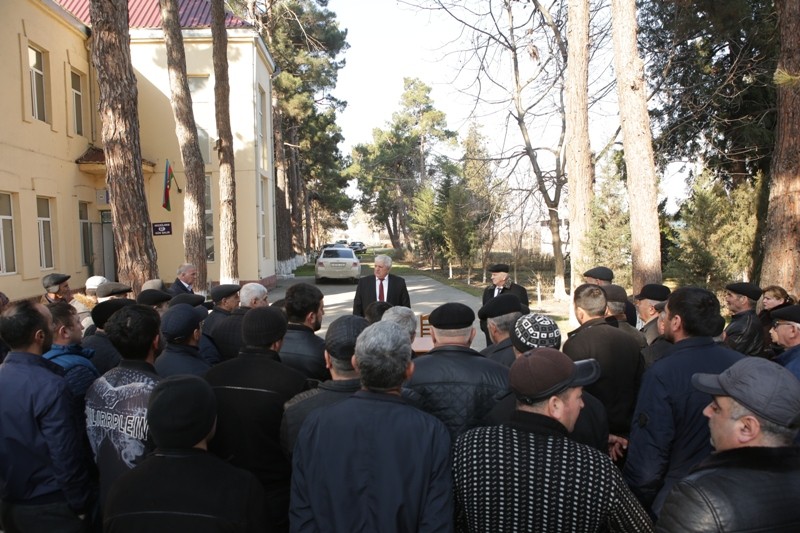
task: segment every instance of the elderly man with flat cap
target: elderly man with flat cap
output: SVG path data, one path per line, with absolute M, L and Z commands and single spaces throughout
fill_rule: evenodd
M 244 345 L 237 356 L 214 367 L 204 376 L 213 388 L 217 399 L 218 411 L 217 432 L 209 447 L 210 451 L 234 465 L 252 472 L 262 484 L 266 493 L 264 504 L 270 522 L 278 530 L 286 530 L 288 525 L 289 489 L 291 466 L 280 445 L 280 428 L 284 403 L 307 388 L 306 378 L 295 370 L 281 363 L 278 354 L 288 326 L 284 313 L 277 308 L 260 307 L 248 310 L 241 323 Z
M 478 312 L 478 318 L 486 324 L 492 344 L 481 351 L 482 355 L 509 368 L 515 359 L 511 338 L 511 332 L 517 320 L 522 314 L 523 310 L 527 312 L 527 306 L 523 307 L 516 295 L 506 293 L 490 299 Z
M 300 428 L 311 412 L 321 407 L 331 405 L 342 401 L 361 389 L 359 373 L 352 363 L 356 342 L 360 333 L 370 325 L 364 317 L 353 315 L 346 315 L 338 318 L 330 324 L 326 333 L 324 354 L 326 366 L 330 371 L 332 378 L 323 382 L 317 387 L 298 394 L 284 404 L 285 411 L 281 424 L 281 442 L 285 455 L 291 456 Z M 399 305 L 399 308 L 410 310 Z
M 211 386 L 200 377 L 188 375 L 166 378 L 156 385 L 149 397 L 147 416 L 148 425 L 157 449 L 135 468 L 122 475 L 112 487 L 104 512 L 104 531 L 108 533 L 159 532 L 248 532 L 270 531 L 264 505 L 264 491 L 254 474 L 230 465 L 207 451 L 209 441 L 214 437 L 217 415 L 216 399 Z
M 786 349 L 774 359 L 777 363 L 785 367 L 800 380 L 800 305 L 792 305 L 778 309 L 771 310 L 772 325 L 770 332 L 772 342 Z
M 747 282 L 740 282 L 726 285 L 725 301 L 728 308 L 733 314 L 730 322 L 723 333 L 723 341 L 726 346 L 746 355 L 761 355 L 764 346 L 763 329 L 758 316 L 755 311 L 756 303 L 763 293 L 757 285 Z
M 642 287 L 639 293 L 634 296 L 637 313 L 639 317 L 644 324 L 640 330 L 645 336 L 646 340 L 648 346 L 652 344 L 659 335 L 658 326 L 658 322 L 659 310 L 655 309 L 658 304 L 667 300 L 671 292 L 669 288 L 660 284 L 647 284 Z
M 614 325 L 621 331 L 627 334 L 639 344 L 640 350 L 647 346 L 647 342 L 644 334 L 633 326 L 627 322 L 627 317 L 625 312 L 626 306 L 629 302 L 627 292 L 622 286 L 614 284 L 610 284 L 601 287 L 605 293 L 607 302 L 606 315 L 606 320 Z
M 420 396 L 419 407 L 437 417 L 444 422 L 453 438 L 468 429 L 477 426 L 495 405 L 497 397 L 508 389 L 508 368 L 485 357 L 470 347 L 475 335 L 474 321 L 475 315 L 472 309 L 462 303 L 446 303 L 436 308 L 430 315 L 431 332 L 434 348 L 426 355 L 415 359 L 416 370 L 405 386 Z
M 59 301 L 64 301 L 68 302 L 72 300 L 71 290 L 68 281 L 71 277 L 70 275 L 58 273 L 52 273 L 42 277 L 42 285 L 46 292 L 40 299 L 40 303 L 45 305 Z
M 461 435 L 454 444 L 454 484 L 457 526 L 460 531 L 476 532 L 495 531 L 566 531 L 587 533 L 605 531 L 644 532 L 652 531 L 650 520 L 622 479 L 617 469 L 605 454 L 567 438 L 583 406 L 582 387 L 596 381 L 600 374 L 599 364 L 591 359 L 575 362 L 553 348 L 538 348 L 515 361 L 510 370 L 510 386 L 517 400 L 517 408 L 510 421 L 500 426 L 475 428 Z
M 172 295 L 162 290 L 156 289 L 143 289 L 136 298 L 136 303 L 148 306 L 154 308 L 161 316 L 168 308 L 169 303 L 172 298 Z
M 601 286 L 601 287 L 609 285 L 613 283 L 614 273 L 610 268 L 603 266 L 598 266 L 593 268 L 592 268 L 583 273 L 584 282 Z M 625 304 L 625 313 L 628 323 L 633 326 L 637 326 L 637 314 L 635 306 L 631 302 L 626 299 Z
M 105 325 L 112 315 L 124 307 L 136 304 L 133 300 L 122 298 L 120 299 L 112 299 L 98 304 L 92 309 L 91 317 L 96 329 L 93 335 L 84 338 L 82 345 L 86 348 L 94 350 L 94 355 L 92 361 L 101 376 L 118 365 L 122 357 L 107 335 L 104 330 Z
M 240 286 L 237 284 L 221 284 L 210 289 L 209 295 L 213 303 L 213 308 L 204 322 L 204 332 L 208 335 L 213 336 L 213 332 L 217 324 L 231 315 L 234 310 L 239 307 L 240 299 Z
M 494 264 L 487 269 L 491 274 L 492 284 L 484 290 L 482 297 L 482 305 L 486 305 L 491 299 L 503 294 L 514 294 L 522 305 L 529 306 L 529 299 L 527 291 L 523 286 L 513 283 L 509 275 L 509 265 L 505 264 Z M 492 342 L 485 319 L 481 319 L 480 324 L 480 328 L 484 333 L 486 337 L 486 345 L 489 346 Z
M 210 335 L 219 352 L 221 361 L 225 361 L 236 357 L 243 345 L 242 332 L 242 321 L 247 312 L 254 308 L 269 306 L 268 289 L 260 283 L 252 282 L 242 286 L 239 292 L 239 305 L 231 311 L 229 315 L 217 323 Z
M 714 453 L 695 468 L 691 474 L 674 486 L 665 503 L 658 524 L 658 531 L 687 533 L 698 532 L 747 532 L 794 533 L 800 527 L 800 448 L 793 446 L 800 424 L 800 381 L 784 368 L 772 362 L 759 358 L 744 358 L 720 374 L 693 374 L 692 384 L 698 390 L 713 396 L 713 400 L 703 411 L 708 421 Z

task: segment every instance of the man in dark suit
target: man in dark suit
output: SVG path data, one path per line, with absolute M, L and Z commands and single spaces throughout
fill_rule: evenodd
M 374 274 L 360 278 L 356 291 L 353 306 L 353 315 L 364 316 L 364 312 L 368 305 L 376 301 L 385 301 L 394 306 L 398 305 L 411 308 L 410 299 L 405 280 L 401 277 L 389 274 L 392 264 L 391 258 L 386 255 L 377 255 L 375 259 Z
M 179 294 L 186 293 L 193 294 L 193 285 L 197 277 L 197 268 L 191 264 L 181 264 L 177 271 L 177 277 L 167 291 L 174 296 Z
M 482 305 L 486 305 L 492 298 L 501 294 L 513 294 L 519 299 L 521 304 L 529 306 L 529 297 L 526 289 L 522 286 L 512 282 L 509 276 L 509 265 L 505 264 L 496 264 L 489 267 L 488 271 L 491 273 L 492 285 L 485 289 L 482 298 Z M 487 328 L 486 320 L 482 319 L 479 326 L 486 336 L 486 346 L 493 344 Z

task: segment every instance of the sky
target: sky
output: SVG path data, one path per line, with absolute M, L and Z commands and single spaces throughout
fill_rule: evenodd
M 338 83 L 333 93 L 337 98 L 347 101 L 347 107 L 337 118 L 345 139 L 341 148 L 345 155 L 357 144 L 371 142 L 373 128 L 385 128 L 394 112 L 399 110 L 404 77 L 418 78 L 432 89 L 431 96 L 435 107 L 446 113 L 449 128 L 458 132 L 462 139 L 468 130 L 471 99 L 459 93 L 455 79 L 458 58 L 452 56 L 453 43 L 459 36 L 460 26 L 450 18 L 436 12 L 422 11 L 395 0 L 329 0 L 328 9 L 335 12 L 341 27 L 348 29 L 347 40 L 350 46 L 344 55 L 346 66 L 339 71 Z M 669 197 L 668 211 L 675 211 L 679 200 L 686 196 L 685 172 L 680 171 L 681 165 L 673 165 L 662 178 L 660 197 Z M 602 146 L 618 123 L 614 113 L 590 111 L 591 134 L 594 147 Z M 489 138 L 504 136 L 501 131 L 489 132 Z M 611 128 L 608 133 L 598 128 Z M 488 134 L 484 124 L 483 134 Z
M 377 127 L 384 127 L 391 118 L 392 113 L 398 111 L 405 77 L 418 78 L 432 88 L 432 97 L 435 106 L 447 113 L 449 126 L 457 131 L 464 121 L 467 105 L 458 105 L 459 97 L 452 85 L 453 72 L 445 57 L 443 48 L 457 31 L 457 27 L 446 18 L 427 12 L 419 12 L 415 9 L 392 0 L 330 0 L 327 8 L 336 13 L 340 25 L 348 30 L 347 40 L 351 47 L 345 52 L 346 67 L 340 71 L 334 95 L 348 102 L 347 108 L 340 116 L 338 121 L 345 137 L 343 152 L 348 153 L 353 145 L 372 141 L 372 130 Z

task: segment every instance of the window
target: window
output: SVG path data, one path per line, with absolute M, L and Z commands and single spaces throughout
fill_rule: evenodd
M 214 261 L 215 257 L 214 242 L 214 232 L 211 187 L 211 174 L 206 174 L 205 185 L 205 221 L 206 243 L 206 255 L 208 261 Z
M 209 76 L 188 76 L 188 83 L 192 100 L 192 105 L 198 136 L 198 141 L 203 159 L 204 163 L 209 164 L 211 160 L 210 157 L 210 136 L 205 121 L 211 108 L 209 103 L 211 102 Z
M 52 235 L 52 224 L 50 203 L 50 199 L 37 197 L 37 219 L 39 239 L 40 259 L 40 269 L 50 269 L 54 267 L 53 258 Z
M 259 86 L 258 117 L 258 145 L 260 149 L 261 165 L 261 170 L 266 170 L 268 167 L 268 148 L 265 139 L 267 139 L 267 115 L 266 92 Z
M 269 181 L 262 177 L 260 181 L 261 187 L 261 200 L 258 205 L 259 213 L 259 228 L 262 258 L 266 259 L 270 257 L 270 251 L 268 237 L 269 223 L 268 212 L 269 188 L 268 190 Z
M 47 121 L 46 112 L 45 75 L 44 54 L 40 50 L 30 47 L 28 48 L 31 91 L 32 115 L 34 118 L 45 122 Z
M 78 73 L 74 71 L 71 71 L 71 86 L 73 113 L 73 130 L 76 135 L 84 135 L 83 114 L 83 83 L 82 76 Z
M 4 193 L 0 193 L 0 273 L 12 273 L 16 271 L 13 217 L 11 195 Z
M 92 246 L 91 225 L 89 221 L 88 210 L 89 204 L 86 202 L 79 202 L 79 222 L 80 228 L 81 250 L 82 265 L 86 266 L 90 265 L 92 256 Z

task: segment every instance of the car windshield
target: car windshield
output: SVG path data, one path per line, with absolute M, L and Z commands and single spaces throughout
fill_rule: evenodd
M 334 248 L 324 249 L 323 253 L 322 258 L 348 258 L 353 259 L 354 257 L 352 250 L 346 249 Z

